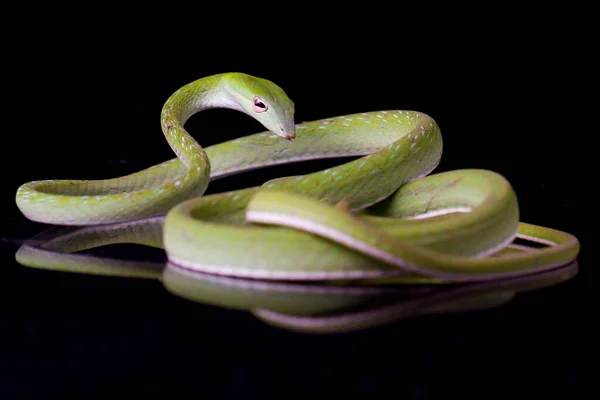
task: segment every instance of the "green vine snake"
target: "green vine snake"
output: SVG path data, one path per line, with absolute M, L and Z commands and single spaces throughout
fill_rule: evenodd
M 17 189 L 16 202 L 23 215 L 34 221 L 60 225 L 114 224 L 166 214 L 162 241 L 170 262 L 188 269 L 237 277 L 284 280 L 314 280 L 412 278 L 419 277 L 430 282 L 477 281 L 512 277 L 550 269 L 572 262 L 579 253 L 579 240 L 567 232 L 520 222 L 517 196 L 509 182 L 495 171 L 472 169 L 431 174 L 442 157 L 442 134 L 435 120 L 423 112 L 396 110 L 350 114 L 298 124 L 294 120 L 295 104 L 280 87 L 271 81 L 241 73 L 224 73 L 198 79 L 181 87 L 168 98 L 161 112 L 161 129 L 177 158 L 123 177 L 101 180 L 48 180 L 25 183 Z M 184 129 L 185 122 L 198 111 L 217 107 L 234 109 L 257 119 L 267 131 L 204 148 Z M 210 180 L 262 167 L 321 158 L 361 156 L 338 166 L 300 176 L 289 176 L 266 182 L 261 186 L 204 196 Z M 506 247 L 517 238 L 526 238 L 546 246 L 535 251 L 515 252 Z

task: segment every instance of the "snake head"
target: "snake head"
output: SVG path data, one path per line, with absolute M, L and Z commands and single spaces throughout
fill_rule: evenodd
M 235 102 L 239 105 L 239 109 L 257 120 L 270 131 L 283 138 L 290 140 L 295 138 L 295 128 L 294 115 L 295 107 L 293 102 L 287 95 L 282 88 L 270 81 L 245 74 L 239 73 L 232 73 L 227 75 L 226 82 L 227 89 Z

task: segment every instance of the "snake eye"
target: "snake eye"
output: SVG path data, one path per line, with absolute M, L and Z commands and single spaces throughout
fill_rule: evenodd
M 264 103 L 260 97 L 256 96 L 255 95 L 253 102 L 253 111 L 257 113 L 261 113 L 267 111 L 268 107 L 266 103 Z

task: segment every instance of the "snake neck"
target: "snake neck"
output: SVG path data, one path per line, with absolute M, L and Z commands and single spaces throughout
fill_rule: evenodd
M 182 87 L 171 95 L 164 104 L 161 116 L 161 126 L 166 139 L 174 152 L 192 174 L 199 173 L 210 176 L 210 162 L 203 148 L 187 131 L 184 127 L 185 122 L 193 115 L 203 110 L 211 108 L 228 108 L 243 111 L 242 107 L 237 103 L 227 89 L 226 74 L 220 74 L 197 80 Z

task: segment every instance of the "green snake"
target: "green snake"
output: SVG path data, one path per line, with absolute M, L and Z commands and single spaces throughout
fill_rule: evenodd
M 578 239 L 567 232 L 520 222 L 517 196 L 509 182 L 497 172 L 475 169 L 430 174 L 437 166 L 442 156 L 442 132 L 433 118 L 419 111 L 395 110 L 350 114 L 298 124 L 294 121 L 295 104 L 280 87 L 271 81 L 241 73 L 225 73 L 205 77 L 185 85 L 168 97 L 161 112 L 161 129 L 177 158 L 120 178 L 100 180 L 49 180 L 28 182 L 17 189 L 16 202 L 23 215 L 34 221 L 59 225 L 111 224 L 164 215 L 163 245 L 170 262 L 189 269 L 216 274 L 259 279 L 310 280 L 421 278 L 427 281 L 476 281 L 512 277 L 555 268 L 576 259 L 580 247 Z M 267 131 L 203 148 L 185 129 L 184 124 L 193 114 L 209 108 L 228 108 L 242 112 L 258 120 Z M 268 181 L 261 186 L 208 195 L 204 194 L 211 180 L 262 167 L 323 158 L 346 156 L 358 158 L 331 168 L 299 176 L 290 176 Z M 536 251 L 514 252 L 506 247 L 517 238 L 529 239 L 545 246 Z

